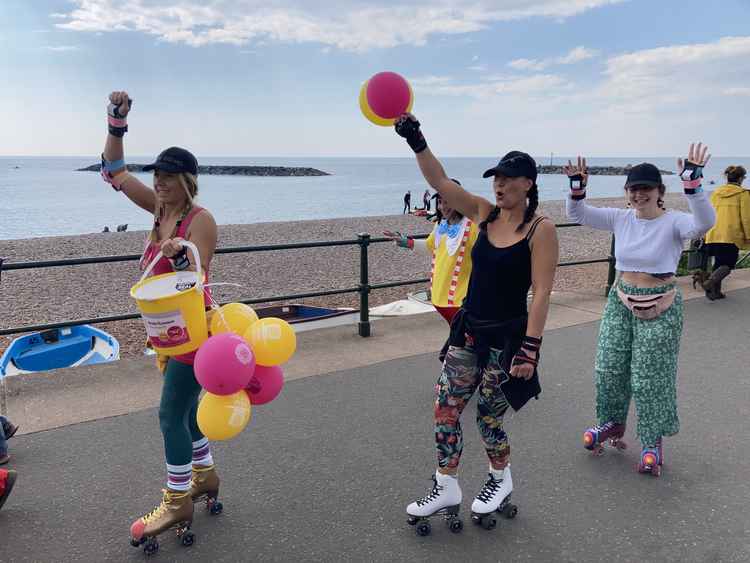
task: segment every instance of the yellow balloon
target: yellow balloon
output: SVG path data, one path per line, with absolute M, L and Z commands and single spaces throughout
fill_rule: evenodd
M 363 114 L 368 120 L 377 125 L 389 127 L 395 123 L 395 119 L 388 119 L 382 118 L 374 113 L 368 104 L 366 92 L 369 81 L 368 79 L 361 87 L 359 98 L 359 105 Z
M 296 350 L 296 335 L 291 325 L 282 319 L 271 317 L 266 317 L 252 324 L 245 333 L 244 337 L 251 345 L 257 364 L 265 366 L 274 366 L 282 364 L 288 361 Z
M 218 441 L 231 439 L 240 433 L 249 423 L 251 416 L 251 405 L 248 395 L 243 389 L 233 394 L 221 396 L 210 393 L 206 393 L 200 401 L 197 411 L 197 420 L 200 430 L 209 440 Z
M 258 320 L 258 316 L 252 308 L 247 305 L 240 303 L 229 303 L 221 307 L 213 313 L 210 324 L 210 331 L 212 335 L 229 332 L 235 333 L 241 335 L 245 333 L 249 326 Z

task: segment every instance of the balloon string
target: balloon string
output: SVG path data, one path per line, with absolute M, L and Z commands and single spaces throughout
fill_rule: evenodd
M 208 293 L 211 308 L 214 312 L 214 314 L 218 314 L 221 320 L 222 325 L 227 329 L 230 327 L 226 320 L 219 304 L 214 298 L 212 293 Z M 226 282 L 213 282 L 215 283 L 204 284 L 204 287 L 223 286 L 232 286 L 241 288 L 250 289 L 246 286 L 241 284 Z

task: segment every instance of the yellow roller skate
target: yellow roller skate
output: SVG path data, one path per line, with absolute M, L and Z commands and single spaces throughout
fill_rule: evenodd
M 163 498 L 161 504 L 149 513 L 138 519 L 130 527 L 131 544 L 136 547 L 143 546 L 145 555 L 154 555 L 158 550 L 159 546 L 157 536 L 168 530 L 175 529 L 183 546 L 191 546 L 195 540 L 195 536 L 190 530 L 193 518 L 193 503 L 189 491 L 176 491 L 168 489 L 163 489 Z
M 219 515 L 223 510 L 223 504 L 218 499 L 218 494 L 220 481 L 214 465 L 209 466 L 193 466 L 190 490 L 190 494 L 193 502 L 196 503 L 205 500 L 206 506 L 211 515 Z

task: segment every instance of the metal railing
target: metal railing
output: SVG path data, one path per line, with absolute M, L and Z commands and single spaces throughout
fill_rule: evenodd
M 373 244 L 392 242 L 389 238 L 373 238 L 369 233 L 360 233 L 356 239 L 256 246 L 245 246 L 221 248 L 216 250 L 215 254 L 227 254 L 261 252 L 343 246 L 358 246 L 360 251 L 360 278 L 358 286 L 322 291 L 276 295 L 238 301 L 249 305 L 355 293 L 359 293 L 359 311 L 358 334 L 363 337 L 368 337 L 371 333 L 369 314 L 369 295 L 372 291 L 389 288 L 427 283 L 430 278 L 423 278 L 382 283 L 371 284 L 369 278 L 369 269 L 368 248 Z M 18 270 L 135 261 L 140 260 L 141 256 L 137 254 L 28 262 L 4 263 L 0 257 L 0 284 L 2 277 L 2 272 Z M 95 324 L 141 318 L 139 313 L 106 316 L 0 329 L 0 336 L 66 327 L 84 324 Z M 557 267 L 563 267 L 603 263 L 609 263 L 607 292 L 615 280 L 614 262 L 614 237 L 612 237 L 610 255 L 604 258 L 564 262 L 559 263 Z M 557 229 L 582 226 L 577 223 L 562 223 L 556 225 Z M 412 237 L 418 239 L 426 239 L 428 234 Z

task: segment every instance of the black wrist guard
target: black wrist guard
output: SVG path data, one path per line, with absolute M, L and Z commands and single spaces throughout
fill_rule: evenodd
M 542 338 L 538 338 L 529 336 L 525 336 L 521 343 L 521 347 L 512 359 L 512 366 L 524 364 L 530 364 L 537 367 L 540 356 L 540 350 Z
M 427 143 L 421 131 L 419 121 L 414 120 L 407 118 L 407 119 L 400 121 L 395 124 L 395 129 L 397 134 L 405 138 L 408 144 L 412 149 L 417 154 L 423 151 L 427 148 Z
M 685 194 L 691 195 L 700 192 L 703 175 L 703 166 L 685 159 L 683 169 L 680 174 L 683 184 Z
M 190 262 L 187 255 L 187 250 L 184 246 L 182 249 L 170 259 L 172 263 L 173 267 L 176 271 L 181 271 L 186 269 L 190 267 Z
M 574 200 L 580 200 L 586 198 L 586 190 L 587 180 L 586 176 L 580 174 L 576 174 L 568 177 L 570 185 L 571 193 L 571 198 Z

